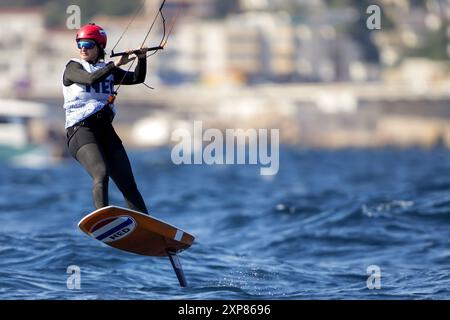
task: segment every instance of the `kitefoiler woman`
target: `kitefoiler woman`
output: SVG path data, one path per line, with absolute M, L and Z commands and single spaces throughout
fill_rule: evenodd
M 66 65 L 63 77 L 63 83 L 64 105 L 66 116 L 65 126 L 68 146 L 70 153 L 86 170 L 93 179 L 93 185 L 92 189 L 94 204 L 97 209 L 108 206 L 108 185 L 110 176 L 123 195 L 129 208 L 144 213 L 148 213 L 145 203 L 136 185 L 129 159 L 120 139 L 111 124 L 116 112 L 113 102 L 114 92 L 114 85 L 120 84 L 129 85 L 144 83 L 146 75 L 146 57 L 145 48 L 135 53 L 138 61 L 134 72 L 129 72 L 119 68 L 133 60 L 128 54 L 122 56 L 117 61 L 105 63 L 104 59 L 107 40 L 107 35 L 101 27 L 94 24 L 84 25 L 77 33 L 76 40 L 80 55 L 80 59 L 71 59 Z

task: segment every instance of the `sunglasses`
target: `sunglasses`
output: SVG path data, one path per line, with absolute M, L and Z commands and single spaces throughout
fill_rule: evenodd
M 96 43 L 91 41 L 78 41 L 77 44 L 78 49 L 82 49 L 84 47 L 86 49 L 91 49 L 95 47 Z

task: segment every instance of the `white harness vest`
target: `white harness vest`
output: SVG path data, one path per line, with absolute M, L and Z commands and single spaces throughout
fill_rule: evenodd
M 63 86 L 64 104 L 63 106 L 65 110 L 66 116 L 65 128 L 70 127 L 83 120 L 103 108 L 108 103 L 108 98 L 113 92 L 114 78 L 111 73 L 107 78 L 92 85 L 83 85 L 75 83 L 69 86 Z M 94 65 L 82 59 L 71 59 L 66 65 L 72 61 L 80 63 L 87 72 L 92 73 L 106 66 L 105 62 L 99 62 Z M 112 112 L 116 113 L 114 105 L 111 105 Z

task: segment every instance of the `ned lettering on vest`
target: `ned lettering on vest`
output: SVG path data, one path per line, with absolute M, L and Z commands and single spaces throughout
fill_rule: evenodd
M 113 81 L 111 79 L 107 79 L 103 81 L 95 84 L 85 86 L 85 91 L 88 93 L 94 92 L 95 93 L 105 93 L 109 95 L 114 93 Z

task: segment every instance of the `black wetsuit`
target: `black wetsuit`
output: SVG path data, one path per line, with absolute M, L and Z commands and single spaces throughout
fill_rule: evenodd
M 68 146 L 70 153 L 87 171 L 93 179 L 93 194 L 94 204 L 97 209 L 108 205 L 108 187 L 109 177 L 111 177 L 123 195 L 129 208 L 145 213 L 149 213 L 137 186 L 132 171 L 129 159 L 120 139 L 112 125 L 113 113 L 108 105 L 103 109 L 71 127 L 67 128 L 66 133 Z M 127 72 L 114 66 L 113 62 L 108 63 L 105 67 L 92 73 L 85 71 L 82 65 L 73 61 L 68 64 L 64 73 L 63 82 L 66 87 L 74 83 L 84 85 L 91 85 L 103 80 L 112 73 L 114 77 L 114 84 L 121 84 L 128 85 L 141 83 L 145 80 L 146 72 L 146 58 L 138 60 L 135 72 Z

